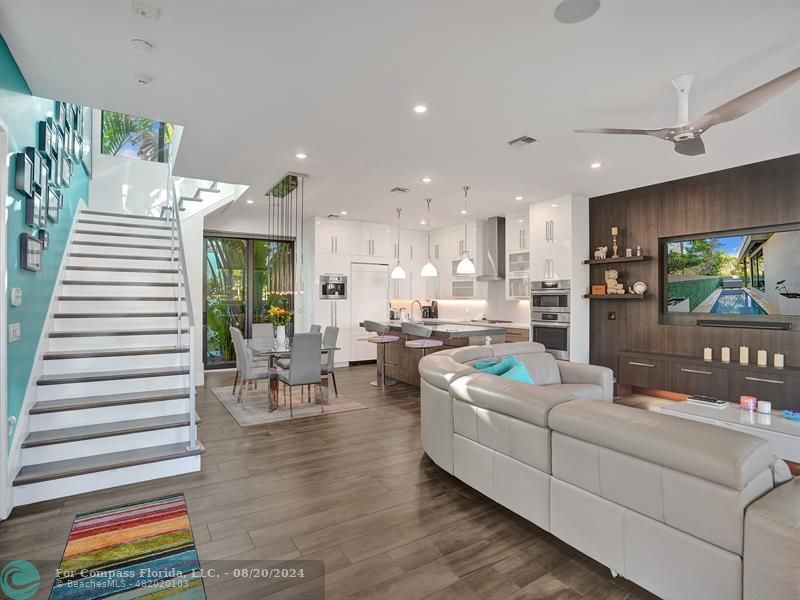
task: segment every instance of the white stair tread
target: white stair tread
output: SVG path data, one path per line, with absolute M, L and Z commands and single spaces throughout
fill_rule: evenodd
M 169 312 L 147 313 L 143 312 L 141 313 L 57 313 L 52 316 L 55 318 L 120 318 L 133 317 L 137 318 L 146 317 L 176 317 L 179 315 L 175 312 Z M 180 316 L 185 316 L 188 314 L 184 312 Z
M 143 282 L 129 281 L 103 281 L 81 280 L 63 280 L 62 285 L 76 286 L 80 285 L 87 286 L 140 286 L 163 287 L 176 287 L 180 284 L 176 282 L 153 282 L 147 281 Z
M 88 409 L 122 405 L 164 401 L 188 398 L 189 394 L 188 388 L 169 390 L 163 390 L 94 396 L 89 396 L 37 402 L 31 409 L 30 414 L 44 414 L 67 411 Z
M 120 301 L 125 301 L 148 302 L 154 301 L 163 302 L 177 302 L 177 296 L 119 296 L 90 296 L 59 296 L 58 301 L 78 301 L 82 302 L 95 301 L 107 302 Z
M 22 444 L 22 448 L 28 448 L 129 434 L 181 427 L 190 426 L 190 417 L 188 413 L 183 414 L 170 415 L 106 423 L 86 425 L 75 427 L 30 432 Z M 200 422 L 200 418 L 196 416 L 196 423 Z
M 161 328 L 159 329 L 146 329 L 124 330 L 92 330 L 76 331 L 54 332 L 49 333 L 49 337 L 54 338 L 87 337 L 114 336 L 135 336 L 158 335 L 177 335 L 177 328 L 166 329 Z M 188 329 L 182 329 L 180 333 L 188 333 Z
M 170 236 L 155 235 L 149 234 L 108 231 L 101 231 L 81 229 L 76 229 L 74 234 L 83 235 L 96 235 L 114 237 L 128 237 L 140 239 L 172 240 Z M 81 243 L 77 241 L 74 243 Z
M 106 225 L 111 226 L 121 227 L 140 228 L 160 230 L 171 230 L 172 228 L 167 225 L 160 225 L 144 223 L 129 223 L 108 221 L 92 219 L 85 219 L 81 217 L 78 221 L 79 224 Z
M 37 381 L 37 385 L 54 385 L 76 383 L 85 383 L 101 381 L 157 377 L 163 377 L 185 375 L 189 373 L 189 367 L 171 367 L 167 368 L 157 368 L 99 372 L 60 374 L 43 375 Z
M 148 273 L 168 273 L 177 274 L 179 269 L 165 269 L 134 267 L 120 267 L 100 266 L 96 267 L 86 266 L 73 266 L 72 265 L 65 267 L 66 270 L 77 271 L 108 272 L 108 273 L 123 272 Z
M 159 346 L 157 347 L 127 348 L 112 350 L 90 350 L 68 351 L 53 351 L 44 353 L 43 360 L 77 359 L 128 356 L 137 356 L 185 353 L 189 351 L 189 347 L 184 347 L 178 348 L 174 346 Z
M 84 209 L 81 211 L 81 215 L 88 215 L 109 216 L 113 217 L 146 220 L 152 221 L 165 222 L 165 220 L 159 217 L 142 215 L 136 215 L 121 213 L 117 213 Z
M 25 466 L 19 472 L 13 483 L 14 487 L 63 478 L 163 461 L 183 458 L 202 454 L 205 450 L 198 440 L 198 448 L 189 451 L 186 443 L 171 444 L 142 449 L 138 449 L 54 462 Z

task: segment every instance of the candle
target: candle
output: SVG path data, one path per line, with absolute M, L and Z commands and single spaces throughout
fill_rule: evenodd
M 758 366 L 767 366 L 767 351 L 765 350 L 758 350 L 757 355 L 757 362 Z
M 776 353 L 774 356 L 774 366 L 777 368 L 783 368 L 784 366 L 784 355 L 781 353 Z
M 741 346 L 740 349 L 740 355 L 739 360 L 740 364 L 748 364 L 749 362 L 749 348 L 746 346 Z
M 731 362 L 730 361 L 730 348 L 728 347 L 722 347 L 721 350 L 721 361 L 727 363 Z
M 756 411 L 757 401 L 756 397 L 752 396 L 740 396 L 740 405 L 742 409 L 750 411 Z
M 703 352 L 703 356 L 704 360 L 709 361 L 711 361 L 713 357 L 713 352 L 711 347 L 705 347 Z
M 757 402 L 757 412 L 764 414 L 770 414 L 772 409 L 771 408 L 771 402 L 769 401 L 761 400 Z
M 612 226 L 611 231 L 611 235 L 618 235 L 618 227 L 614 226 Z

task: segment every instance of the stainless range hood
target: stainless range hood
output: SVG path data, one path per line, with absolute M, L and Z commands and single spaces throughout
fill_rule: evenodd
M 489 218 L 484 226 L 485 228 L 482 238 L 485 241 L 478 264 L 480 267 L 480 272 L 476 279 L 480 281 L 499 281 L 505 279 L 505 218 L 497 216 Z

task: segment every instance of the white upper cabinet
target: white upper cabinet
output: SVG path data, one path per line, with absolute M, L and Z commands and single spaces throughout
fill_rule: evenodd
M 315 238 L 315 253 L 325 255 L 331 254 L 342 255 L 351 255 L 351 229 L 348 224 L 329 220 L 320 220 L 316 223 Z
M 372 257 L 390 259 L 394 254 L 393 248 L 396 241 L 396 233 L 392 236 L 392 228 L 388 225 L 371 224 L 363 223 L 361 224 L 355 224 L 352 228 L 353 233 L 352 238 L 352 255 L 362 257 Z
M 525 250 L 529 248 L 529 210 L 525 210 L 507 214 L 505 223 L 506 229 L 506 251 L 511 252 L 521 250 Z
M 530 244 L 543 243 L 554 243 L 573 239 L 572 238 L 571 198 L 567 196 L 530 205 Z

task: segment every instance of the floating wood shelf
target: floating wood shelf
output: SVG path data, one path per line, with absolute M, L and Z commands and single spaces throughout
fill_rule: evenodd
M 624 294 L 584 294 L 582 298 L 595 299 L 620 300 L 640 300 L 644 299 L 645 295 L 643 294 L 631 294 L 628 293 Z
M 593 259 L 588 259 L 583 261 L 583 264 L 608 264 L 626 262 L 638 262 L 642 261 L 649 260 L 649 256 L 641 255 L 643 256 L 622 257 L 602 259 L 601 260 Z

